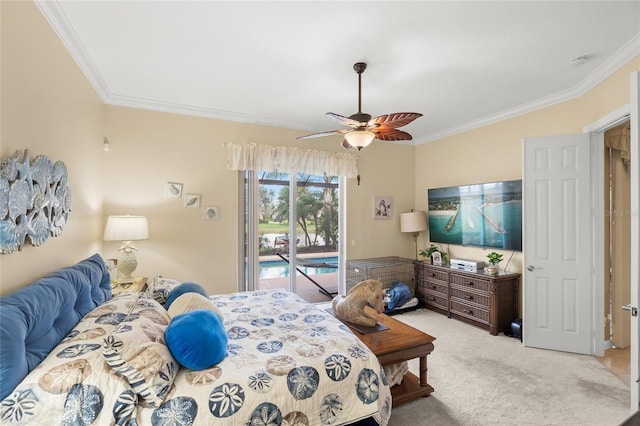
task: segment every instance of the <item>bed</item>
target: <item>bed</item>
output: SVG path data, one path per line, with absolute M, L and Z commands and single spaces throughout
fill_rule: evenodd
M 172 356 L 164 337 L 171 320 L 163 304 L 172 287 L 181 283 L 165 278 L 155 278 L 147 293 L 125 293 L 111 298 L 108 272 L 98 254 L 0 299 L 0 424 L 62 425 L 300 425 L 387 424 L 391 411 L 391 396 L 386 377 L 376 358 L 349 329 L 328 313 L 284 290 L 259 291 L 209 296 L 210 301 L 221 314 L 228 341 L 225 358 L 211 368 L 191 370 L 181 366 Z

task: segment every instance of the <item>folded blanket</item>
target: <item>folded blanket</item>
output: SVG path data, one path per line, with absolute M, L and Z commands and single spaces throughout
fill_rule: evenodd
M 400 313 L 404 311 L 415 307 L 418 306 L 419 300 L 415 297 L 413 297 L 407 302 L 400 306 L 393 309 L 388 309 L 390 308 L 385 309 L 384 313 L 388 315 L 391 315 L 395 313 Z

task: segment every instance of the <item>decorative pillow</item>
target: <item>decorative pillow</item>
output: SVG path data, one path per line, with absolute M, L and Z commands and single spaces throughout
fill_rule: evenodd
M 204 296 L 208 296 L 206 292 L 203 287 L 196 283 L 190 282 L 186 282 L 179 285 L 169 292 L 165 302 L 164 307 L 168 310 L 173 302 L 180 296 L 186 293 L 190 293 L 191 292 L 200 294 Z
M 202 309 L 210 310 L 218 315 L 223 323 L 224 321 L 223 314 L 212 302 L 209 298 L 197 293 L 185 293 L 175 299 L 168 310 L 169 317 L 172 318 L 179 314 Z
M 179 367 L 169 351 L 164 338 L 164 334 L 170 319 L 164 308 L 154 300 L 143 296 L 136 305 L 130 309 L 123 321 L 104 339 L 103 348 L 103 355 L 108 365 L 127 380 L 134 391 L 149 405 L 157 408 L 162 404 L 172 386 Z
M 151 284 L 148 285 L 147 293 L 151 298 L 155 300 L 163 306 L 166 301 L 166 299 L 169 293 L 181 283 L 177 281 L 172 279 L 165 278 L 161 276 L 156 276 L 151 280 Z
M 166 342 L 174 358 L 183 366 L 192 370 L 201 370 L 211 367 L 224 359 L 227 353 L 228 335 L 219 316 L 209 310 L 196 310 L 174 316 L 165 332 Z
M 390 298 L 388 305 L 388 309 L 392 310 L 401 306 L 408 302 L 413 296 L 411 291 L 409 287 L 405 284 L 398 281 L 394 281 L 391 288 L 389 292 Z

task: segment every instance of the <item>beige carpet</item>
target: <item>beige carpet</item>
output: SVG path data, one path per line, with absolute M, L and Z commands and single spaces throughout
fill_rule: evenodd
M 422 309 L 393 317 L 436 337 L 435 349 L 428 359 L 428 382 L 436 389 L 432 395 L 397 407 L 392 412 L 389 426 L 454 425 L 595 425 L 600 426 L 619 425 L 630 413 L 630 396 L 628 386 L 593 357 L 523 347 L 519 340 L 502 335 L 492 336 L 486 331 L 428 310 Z M 413 359 L 409 364 L 410 370 L 417 375 L 418 361 Z

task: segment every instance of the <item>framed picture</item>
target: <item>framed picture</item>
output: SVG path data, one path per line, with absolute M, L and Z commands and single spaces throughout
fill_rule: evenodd
M 388 196 L 375 196 L 374 201 L 374 219 L 380 219 L 387 220 L 391 219 L 392 215 L 392 206 L 393 202 L 392 197 Z
M 218 207 L 210 206 L 206 206 L 204 210 L 204 219 L 207 220 L 217 220 L 219 215 L 218 212 Z
M 185 208 L 199 208 L 200 206 L 200 200 L 201 196 L 198 194 L 186 194 L 184 204 Z
M 442 266 L 442 257 L 440 252 L 436 251 L 431 256 L 431 263 L 436 266 Z
M 183 184 L 181 183 L 171 182 L 167 182 L 166 187 L 165 195 L 168 197 L 173 198 L 181 198 L 182 196 L 182 192 Z

